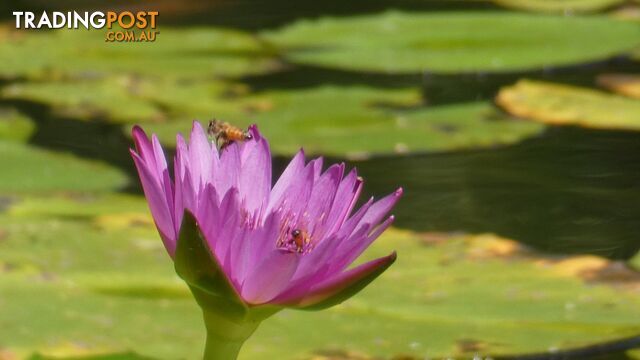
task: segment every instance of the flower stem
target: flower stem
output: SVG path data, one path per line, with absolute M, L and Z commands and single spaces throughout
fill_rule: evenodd
M 259 324 L 259 321 L 235 321 L 220 315 L 220 313 L 204 311 L 204 318 L 207 331 L 207 337 L 205 350 L 203 360 L 236 360 L 243 344 L 253 333 Z

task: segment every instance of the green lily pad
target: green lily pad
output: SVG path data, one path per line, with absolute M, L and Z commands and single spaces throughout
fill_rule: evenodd
M 569 17 L 501 12 L 455 12 L 427 14 L 394 12 L 380 14 L 341 18 L 323 18 L 319 20 L 302 20 L 276 31 L 264 32 L 263 37 L 277 45 L 291 62 L 351 70 L 396 73 L 413 73 L 425 71 L 449 73 L 483 71 L 512 71 L 566 65 L 599 60 L 630 51 L 637 45 L 640 37 L 640 25 L 602 17 Z
M 3 65 L 0 71 L 0 77 L 22 77 L 53 78 L 63 75 L 72 75 L 90 77 L 100 74 L 106 75 L 123 73 L 167 77 L 208 78 L 216 76 L 234 76 L 261 73 L 273 68 L 274 60 L 260 42 L 251 35 L 240 31 L 216 28 L 195 28 L 183 29 L 162 27 L 154 43 L 113 43 L 105 41 L 106 31 L 94 30 L 90 31 L 62 30 L 47 32 L 20 31 L 0 33 L 0 61 Z
M 8 170 L 0 173 L 0 193 L 62 191 L 92 191 L 112 189 L 124 186 L 129 179 L 120 171 L 100 163 L 82 160 L 70 155 L 50 152 L 15 142 L 0 140 L 0 167 Z
M 69 117 L 84 120 L 90 120 L 96 118 L 104 118 L 117 122 L 147 121 L 162 120 L 163 114 L 154 104 L 138 99 L 136 91 L 136 80 L 131 77 L 123 76 L 97 80 L 33 82 L 18 83 L 5 87 L 1 93 L 4 98 L 26 100 L 50 105 L 56 113 Z
M 522 80 L 514 85 L 502 88 L 496 97 L 496 101 L 503 109 L 516 116 L 543 123 L 559 125 L 574 125 L 592 128 L 609 129 L 640 130 L 640 120 L 637 116 L 640 112 L 640 101 L 585 88 L 528 80 Z
M 35 130 L 35 125 L 28 117 L 13 109 L 0 107 L 0 139 L 4 140 L 25 141 L 30 137 Z
M 284 311 L 265 321 L 244 348 L 240 359 L 305 359 L 319 353 L 338 352 L 388 358 L 402 354 L 417 357 L 439 357 L 474 354 L 516 354 L 585 345 L 631 335 L 640 331 L 640 299 L 637 295 L 640 277 L 636 272 L 618 283 L 609 276 L 616 264 L 598 257 L 547 258 L 527 251 L 512 241 L 489 235 L 446 235 L 432 236 L 390 229 L 366 254 L 366 260 L 398 250 L 398 261 L 368 288 L 343 304 L 322 312 Z M 3 295 L 1 336 L 4 349 L 19 356 L 39 353 L 50 356 L 63 348 L 79 348 L 80 354 L 132 352 L 157 359 L 198 358 L 204 343 L 204 330 L 200 313 L 186 287 L 176 276 L 153 226 L 95 227 L 95 220 L 100 216 L 123 214 L 129 211 L 126 200 L 119 209 L 109 204 L 102 213 L 88 218 L 30 217 L 10 212 L 0 215 L 2 238 L 0 242 L 0 290 Z M 45 204 L 53 199 L 39 198 Z
M 140 356 L 134 353 L 117 353 L 113 354 L 102 354 L 79 356 L 45 356 L 37 354 L 29 358 L 29 360 L 152 360 L 152 359 L 145 357 Z
M 489 104 L 481 102 L 432 107 L 420 107 L 421 100 L 420 93 L 413 89 L 400 89 L 388 90 L 357 86 L 347 87 L 324 86 L 293 91 L 272 91 L 259 94 L 253 104 L 262 104 L 255 116 L 228 120 L 238 126 L 245 127 L 252 123 L 258 123 L 270 142 L 272 151 L 279 154 L 293 154 L 302 146 L 308 153 L 323 154 L 360 158 L 378 154 L 442 151 L 509 144 L 541 132 L 545 127 L 505 117 Z M 148 132 L 157 133 L 163 143 L 175 145 L 175 132 L 187 134 L 191 126 L 190 120 L 178 123 L 149 124 L 144 126 Z
M 31 101 L 48 105 L 57 113 L 73 119 L 84 120 L 100 119 L 111 122 L 126 123 L 191 121 L 195 117 L 209 118 L 215 116 L 238 118 L 260 106 L 260 102 L 253 103 L 241 97 L 248 91 L 244 86 L 215 80 L 183 80 L 146 78 L 121 75 L 87 80 L 71 79 L 17 83 L 5 87 L 1 93 L 5 98 Z
M 601 11 L 614 6 L 624 3 L 626 0 L 492 0 L 498 4 L 510 8 L 539 12 L 560 13 L 574 13 L 572 12 L 584 13 Z

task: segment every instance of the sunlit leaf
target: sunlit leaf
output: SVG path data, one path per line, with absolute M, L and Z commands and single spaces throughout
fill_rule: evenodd
M 502 88 L 495 99 L 497 103 L 508 112 L 516 116 L 543 123 L 558 125 L 574 125 L 594 128 L 640 130 L 640 101 L 591 89 L 536 81 L 522 80 L 514 85 Z
M 603 74 L 597 77 L 597 81 L 598 85 L 625 96 L 633 98 L 640 99 L 640 75 L 634 74 Z
M 614 6 L 625 2 L 625 0 L 492 0 L 496 3 L 503 6 L 511 8 L 539 12 L 565 13 L 572 13 L 576 12 L 580 13 L 585 12 L 594 12 L 601 11 Z

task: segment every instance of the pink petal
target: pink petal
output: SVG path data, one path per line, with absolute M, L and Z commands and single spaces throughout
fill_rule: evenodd
M 220 231 L 216 234 L 212 235 L 216 237 L 216 245 L 215 252 L 224 268 L 227 271 L 231 271 L 232 268 L 230 252 L 230 246 L 240 229 L 240 222 L 241 210 L 238 198 L 238 193 L 236 189 L 232 188 L 225 195 L 220 205 L 220 214 L 223 214 L 219 227 Z
M 327 231 L 327 235 L 332 234 L 340 228 L 349 215 L 356 203 L 361 192 L 363 183 L 362 179 L 358 177 L 355 169 L 353 169 L 341 182 L 337 190 L 335 198 L 331 208 L 327 222 L 328 229 Z
M 252 140 L 246 141 L 242 150 L 241 159 L 242 167 L 239 180 L 239 188 L 241 200 L 244 204 L 246 210 L 251 214 L 255 214 L 267 204 L 271 187 L 272 176 L 271 155 L 268 143 L 259 133 L 256 127 L 252 126 L 249 130 L 253 136 Z
M 366 236 L 357 237 L 351 241 L 345 241 L 338 247 L 336 251 L 339 256 L 336 257 L 329 271 L 333 272 L 337 271 L 341 271 L 348 266 L 360 256 L 394 221 L 394 216 L 391 216 L 381 224 L 374 228 L 373 227 L 363 227 L 363 229 L 367 229 L 367 234 L 370 228 L 374 229 Z
M 255 244 L 251 248 L 250 263 L 254 264 L 258 264 L 260 260 L 263 256 L 276 248 L 276 242 L 280 232 L 280 228 L 281 220 L 278 214 L 274 212 L 268 215 L 268 216 L 264 222 L 263 226 L 258 229 L 257 233 L 254 234 L 255 238 L 254 239 Z
M 396 259 L 396 253 L 394 252 L 386 257 L 379 258 L 358 266 L 352 269 L 336 275 L 312 287 L 307 293 L 302 296 L 297 298 L 285 299 L 279 303 L 289 306 L 306 307 L 316 305 L 324 301 L 333 301 L 339 303 L 358 292 L 372 281 L 392 264 Z
M 300 150 L 289 163 L 276 183 L 273 188 L 270 195 L 269 204 L 267 212 L 274 208 L 282 202 L 284 196 L 288 190 L 299 178 L 300 174 L 305 167 L 304 158 L 304 151 Z
M 399 187 L 396 191 L 377 201 L 369 208 L 367 212 L 364 216 L 360 221 L 358 225 L 359 226 L 366 224 L 374 225 L 380 222 L 382 218 L 386 216 L 391 209 L 392 209 L 403 194 L 403 189 Z
M 294 253 L 284 252 L 278 250 L 274 250 L 269 253 L 264 255 L 266 256 L 260 265 L 254 268 L 242 285 L 241 293 L 243 298 L 251 304 L 259 304 L 268 302 L 277 296 L 288 284 L 297 267 L 299 260 L 299 255 Z
M 220 232 L 220 225 L 222 217 L 219 207 L 219 202 L 216 190 L 215 189 L 212 184 L 208 184 L 203 192 L 203 196 L 199 199 L 198 210 L 196 217 L 201 227 L 201 230 L 208 242 L 209 248 L 213 250 L 216 246 L 217 237 L 214 235 Z
M 216 188 L 220 194 L 225 194 L 229 189 L 238 187 L 238 182 L 242 165 L 240 149 L 237 143 L 233 143 L 222 150 L 221 155 L 218 172 L 214 174 Z
M 177 238 L 173 221 L 164 191 L 161 186 L 158 179 L 149 168 L 142 158 L 132 150 L 130 152 L 133 158 L 136 167 L 138 171 L 145 195 L 148 201 L 150 210 L 155 222 L 156 226 L 161 234 L 166 248 L 169 254 L 173 257 L 175 250 Z
M 312 227 L 309 230 L 311 236 L 319 240 L 324 236 L 326 230 L 324 226 L 330 214 L 330 208 L 336 194 L 336 192 L 344 171 L 344 164 L 336 165 L 330 167 L 318 180 L 314 185 L 307 205 L 306 212 L 310 220 L 309 221 Z
M 155 156 L 152 145 L 148 137 L 142 128 L 136 125 L 132 129 L 132 135 L 136 149 L 142 159 L 153 169 L 157 169 L 156 163 Z
M 196 189 L 203 188 L 206 183 L 211 182 L 213 159 L 211 149 L 211 145 L 201 125 L 198 121 L 194 121 L 193 123 L 188 150 L 191 168 L 190 169 Z

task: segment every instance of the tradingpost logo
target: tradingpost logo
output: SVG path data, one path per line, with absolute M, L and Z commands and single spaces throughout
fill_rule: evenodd
M 64 12 L 43 12 L 39 15 L 33 12 L 21 11 L 14 11 L 16 29 L 59 29 L 63 28 L 72 29 L 106 29 L 105 36 L 105 42 L 154 42 L 158 34 L 157 25 L 158 11 L 141 11 L 135 12 L 127 11 L 115 12 L 111 11 L 105 12 L 78 12 L 74 11 Z

